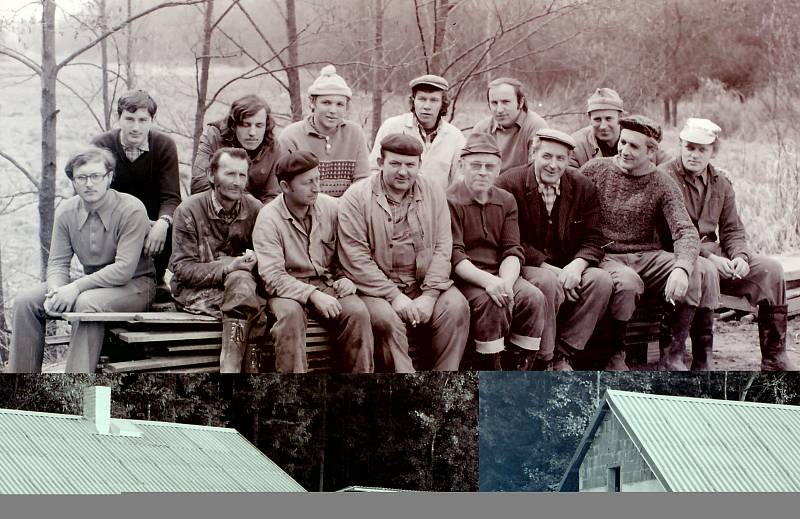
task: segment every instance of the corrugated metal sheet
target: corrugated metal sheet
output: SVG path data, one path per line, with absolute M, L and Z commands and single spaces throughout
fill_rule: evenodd
M 732 492 L 800 492 L 800 407 L 757 403 L 643 394 L 609 390 L 606 397 L 606 402 L 638 447 L 653 471 L 666 488 L 673 491 Z
M 305 491 L 298 483 L 236 431 L 231 429 L 132 420 L 127 422 L 141 431 L 141 437 L 102 435 L 92 432 L 82 417 L 0 409 L 0 493 L 89 493 L 156 492 L 240 492 Z

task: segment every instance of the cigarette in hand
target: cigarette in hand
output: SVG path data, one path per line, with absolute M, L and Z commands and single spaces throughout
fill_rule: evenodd
M 675 303 L 673 299 L 672 298 L 668 298 L 668 302 L 673 306 L 675 306 Z
M 417 324 L 416 320 L 412 320 L 411 325 L 413 326 L 411 327 L 415 327 Z

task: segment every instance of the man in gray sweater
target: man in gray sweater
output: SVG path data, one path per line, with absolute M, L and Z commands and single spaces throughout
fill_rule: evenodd
M 674 181 L 666 174 L 657 170 L 652 162 L 662 136 L 659 125 L 643 116 L 632 116 L 620 119 L 619 154 L 615 157 L 594 159 L 585 164 L 580 171 L 597 185 L 601 209 L 601 228 L 608 242 L 605 246 L 606 255 L 599 267 L 611 273 L 614 289 L 609 306 L 614 353 L 606 369 L 626 369 L 624 343 L 626 329 L 640 295 L 647 289 L 660 291 L 669 303 L 666 319 L 671 331 L 671 339 L 668 344 L 662 344 L 659 368 L 686 371 L 683 355 L 690 324 L 698 305 L 715 307 L 718 294 L 706 293 L 701 290 L 703 267 L 698 268 L 699 236 L 688 215 L 680 192 Z M 656 234 L 657 223 L 662 218 L 667 222 L 674 240 L 674 253 L 664 251 Z

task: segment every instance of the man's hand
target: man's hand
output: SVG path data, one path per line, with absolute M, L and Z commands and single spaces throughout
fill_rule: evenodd
M 401 294 L 394 298 L 391 303 L 392 308 L 404 322 L 411 324 L 412 326 L 421 323 L 421 316 L 419 315 L 419 311 L 414 303 L 414 301 L 404 294 Z
M 505 280 L 497 276 L 491 276 L 495 279 L 484 288 L 492 301 L 501 308 L 513 302 L 513 291 L 508 291 L 508 285 Z
M 734 265 L 732 261 L 726 258 L 717 255 L 711 254 L 708 258 L 715 266 L 720 277 L 724 279 L 729 279 L 734 276 Z
M 558 280 L 564 290 L 565 295 L 568 301 L 574 302 L 580 300 L 580 295 L 579 291 L 582 275 L 588 264 L 583 258 L 576 258 L 564 267 L 558 277 Z
M 687 273 L 681 268 L 675 268 L 668 277 L 665 288 L 665 297 L 669 302 L 673 304 L 677 301 L 682 301 L 686 294 L 689 282 Z
M 337 298 L 324 293 L 316 289 L 309 298 L 309 301 L 314 307 L 320 315 L 328 319 L 332 319 L 338 316 L 342 309 L 341 305 Z
M 169 225 L 164 219 L 158 219 L 151 225 L 151 229 L 145 241 L 143 250 L 146 255 L 153 256 L 160 254 L 163 250 L 165 245 L 167 233 L 169 229 Z
M 740 256 L 738 256 L 731 261 L 731 265 L 733 269 L 732 277 L 736 279 L 741 279 L 745 277 L 749 274 L 750 269 L 749 265 L 745 259 Z
M 59 314 L 68 311 L 72 309 L 77 298 L 80 294 L 80 291 L 74 283 L 71 283 L 60 287 L 46 294 L 45 305 L 48 313 Z
M 257 262 L 256 256 L 254 252 L 248 249 L 243 255 L 233 258 L 231 262 L 225 267 L 225 273 L 226 275 L 236 270 L 251 271 L 256 266 Z
M 348 278 L 344 277 L 334 281 L 333 286 L 337 298 L 343 298 L 347 296 L 352 295 L 356 293 L 356 285 Z
M 436 298 L 428 295 L 421 295 L 413 300 L 419 314 L 420 319 L 419 323 L 427 323 L 431 318 L 434 306 L 436 302 Z

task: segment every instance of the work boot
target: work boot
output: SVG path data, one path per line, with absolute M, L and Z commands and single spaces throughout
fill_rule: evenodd
M 685 343 L 690 331 L 691 324 L 696 310 L 695 306 L 678 303 L 674 306 L 665 304 L 665 312 L 660 324 L 661 331 L 659 341 L 660 358 L 658 365 L 659 370 L 678 371 L 689 371 L 684 362 Z
M 574 355 L 577 352 L 569 344 L 559 339 L 556 344 L 553 359 L 550 364 L 549 370 L 556 372 L 569 372 L 574 371 L 572 364 Z
M 626 363 L 626 338 L 628 321 L 612 320 L 608 324 L 608 338 L 610 347 L 612 352 L 604 368 L 605 371 L 630 371 Z
M 533 358 L 537 352 L 524 349 L 510 343 L 506 343 L 506 349 L 500 353 L 503 369 L 507 371 L 529 371 L 533 363 Z
M 713 345 L 713 317 L 714 311 L 709 308 L 697 307 L 690 329 L 690 334 L 692 349 L 692 358 L 691 371 L 708 371 L 712 355 Z
M 220 357 L 220 373 L 241 373 L 242 369 L 242 363 L 247 345 L 247 321 L 243 319 L 236 319 L 223 317 L 222 322 L 223 326 L 222 337 L 222 349 Z
M 770 306 L 763 304 L 759 306 L 758 325 L 759 342 L 762 354 L 761 371 L 793 371 L 798 369 L 788 357 L 786 350 L 787 306 L 783 305 Z
M 532 360 L 529 367 L 529 371 L 550 371 L 552 368 L 552 364 L 551 360 L 544 359 L 539 351 L 531 353 Z

